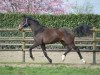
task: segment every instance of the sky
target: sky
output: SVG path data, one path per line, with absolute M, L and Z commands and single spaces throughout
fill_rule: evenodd
M 69 1 L 71 4 L 71 2 L 74 3 L 77 1 L 77 4 L 82 5 L 86 2 L 90 2 L 91 5 L 93 5 L 93 13 L 96 14 L 100 14 L 100 0 L 62 0 L 65 2 Z
M 100 0 L 91 0 L 92 5 L 93 3 L 94 9 L 94 13 L 96 14 L 100 14 Z

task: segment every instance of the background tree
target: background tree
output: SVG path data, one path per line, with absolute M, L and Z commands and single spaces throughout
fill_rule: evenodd
M 77 4 L 77 1 L 75 5 L 75 6 L 72 7 L 74 13 L 79 14 L 89 14 L 93 13 L 93 6 L 90 2 L 86 2 L 82 5 Z
M 42 14 L 64 14 L 68 12 L 64 9 L 69 8 L 70 8 L 69 4 L 67 3 L 66 5 L 65 1 L 61 0 L 0 0 L 0 12 L 3 13 L 7 12 L 5 13 L 10 12 L 16 12 L 27 13 Z M 67 0 L 66 2 L 68 2 Z

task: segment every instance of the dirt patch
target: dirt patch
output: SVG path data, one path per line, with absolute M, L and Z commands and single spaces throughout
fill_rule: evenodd
M 48 52 L 48 56 L 52 59 L 53 63 L 57 63 L 70 64 L 83 64 L 82 61 L 80 61 L 78 54 L 75 52 L 71 52 L 66 55 L 66 58 L 64 62 L 62 62 L 61 57 L 64 52 Z M 22 62 L 23 60 L 23 53 L 20 51 L 0 51 L 0 62 Z M 25 62 L 30 63 L 48 63 L 48 61 L 44 56 L 42 52 L 33 52 L 33 57 L 34 55 L 35 59 L 34 61 L 30 59 L 32 58 L 29 57 L 29 53 L 27 50 L 25 53 Z M 85 53 L 87 52 L 81 52 L 83 57 L 84 57 L 85 61 L 86 59 L 87 64 L 89 64 L 93 62 L 93 53 L 89 52 Z M 96 53 L 96 62 L 99 63 L 100 63 L 100 53 L 98 53 L 100 52 Z

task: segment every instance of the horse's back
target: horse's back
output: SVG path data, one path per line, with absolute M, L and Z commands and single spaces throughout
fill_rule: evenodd
M 47 28 L 43 31 L 42 35 L 44 44 L 45 43 L 54 43 L 59 41 L 60 40 L 60 36 L 63 34 L 56 28 Z
M 70 40 L 72 38 L 73 40 L 73 34 L 70 29 L 60 28 L 47 28 L 43 31 L 42 35 L 44 44 L 45 43 L 53 43 L 58 42 L 64 40 Z

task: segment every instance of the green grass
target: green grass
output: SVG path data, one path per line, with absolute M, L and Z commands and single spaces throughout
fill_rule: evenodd
M 0 67 L 0 75 L 100 75 L 100 68 L 85 68 L 71 67 L 60 66 L 50 67 L 45 66 L 43 67 L 16 67 L 7 66 L 3 67 Z

